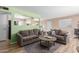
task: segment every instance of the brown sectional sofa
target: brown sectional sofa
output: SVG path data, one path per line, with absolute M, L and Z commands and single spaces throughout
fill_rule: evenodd
M 41 34 L 39 29 L 31 29 L 33 30 L 29 30 L 19 31 L 17 34 L 17 43 L 21 46 L 22 46 L 35 42 L 40 40 L 38 38 L 39 36 Z
M 63 44 L 66 44 L 68 39 L 67 38 L 67 33 L 69 32 L 64 32 L 64 31 L 57 29 L 55 29 L 50 31 L 49 30 L 48 35 L 53 36 L 57 38 L 56 42 Z M 52 31 L 55 31 L 55 34 L 52 34 Z
M 78 39 L 79 37 L 79 28 L 75 28 L 77 29 L 74 29 L 74 33 Z
M 46 34 L 45 33 L 44 31 L 40 31 L 39 29 L 30 29 L 32 30 L 27 30 L 19 31 L 17 34 L 17 43 L 21 46 L 22 46 L 33 43 L 34 42 L 40 41 L 39 36 L 42 35 L 42 36 Z M 52 30 L 48 32 L 47 32 L 49 36 L 52 36 L 56 37 L 57 38 L 56 42 L 63 44 L 66 44 L 67 42 L 67 32 L 62 32 L 64 31 L 60 30 L 54 29 L 56 30 Z M 53 31 L 55 31 L 55 34 L 53 35 L 52 32 Z

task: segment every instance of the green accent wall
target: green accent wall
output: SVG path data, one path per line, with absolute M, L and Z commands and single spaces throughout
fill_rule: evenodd
M 16 25 L 14 25 L 14 19 L 15 21 L 14 14 L 18 14 L 28 17 L 40 18 L 40 16 L 39 15 L 32 12 L 29 12 L 20 10 L 13 8 L 10 9 L 12 14 L 13 19 L 11 25 L 12 29 L 11 27 L 11 41 L 12 45 L 14 43 L 16 43 L 17 38 L 16 33 L 22 30 L 26 30 L 30 29 L 39 28 L 39 24 L 38 26 L 29 25 L 28 27 L 26 24 L 20 25 L 22 26 Z
M 16 39 L 17 39 L 16 33 L 22 30 L 26 30 L 33 29 L 39 29 L 39 25 L 34 26 L 36 25 L 28 25 L 24 24 L 19 26 L 20 25 L 14 25 L 14 20 L 12 20 L 12 24 L 11 22 L 12 26 L 11 30 L 12 28 L 11 33 L 11 43 L 16 43 Z
M 9 11 L 7 11 L 0 9 L 0 11 L 9 12 L 10 12 L 12 17 L 11 22 L 12 22 L 11 25 L 11 44 L 18 42 L 15 40 L 17 39 L 16 34 L 18 32 L 21 30 L 26 30 L 30 29 L 39 28 L 39 24 L 38 26 L 36 25 L 37 26 L 31 25 L 27 26 L 26 24 L 20 25 L 22 26 L 14 25 L 14 19 L 15 21 L 14 14 L 18 14 L 28 17 L 40 18 L 40 15 L 37 14 L 32 12 L 20 10 L 16 8 L 10 7 L 9 6 Z

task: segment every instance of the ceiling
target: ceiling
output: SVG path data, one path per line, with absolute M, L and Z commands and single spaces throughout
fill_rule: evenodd
M 13 6 L 16 8 L 26 11 L 30 11 L 38 14 L 44 19 L 49 19 L 58 17 L 67 16 L 78 14 L 79 14 L 79 7 L 77 6 L 71 7 L 73 6 Z

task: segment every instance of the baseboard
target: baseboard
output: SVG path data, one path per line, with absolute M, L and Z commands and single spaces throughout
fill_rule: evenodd
M 18 42 L 11 42 L 13 43 L 9 43 L 12 44 L 16 44 Z
M 4 42 L 8 40 L 1 40 L 0 42 Z

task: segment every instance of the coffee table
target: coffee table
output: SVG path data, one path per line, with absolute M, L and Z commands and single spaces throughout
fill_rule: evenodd
M 56 37 L 46 36 L 41 36 L 39 37 L 40 41 L 40 45 L 47 47 L 49 49 L 51 45 L 52 47 L 52 44 L 55 45 Z

